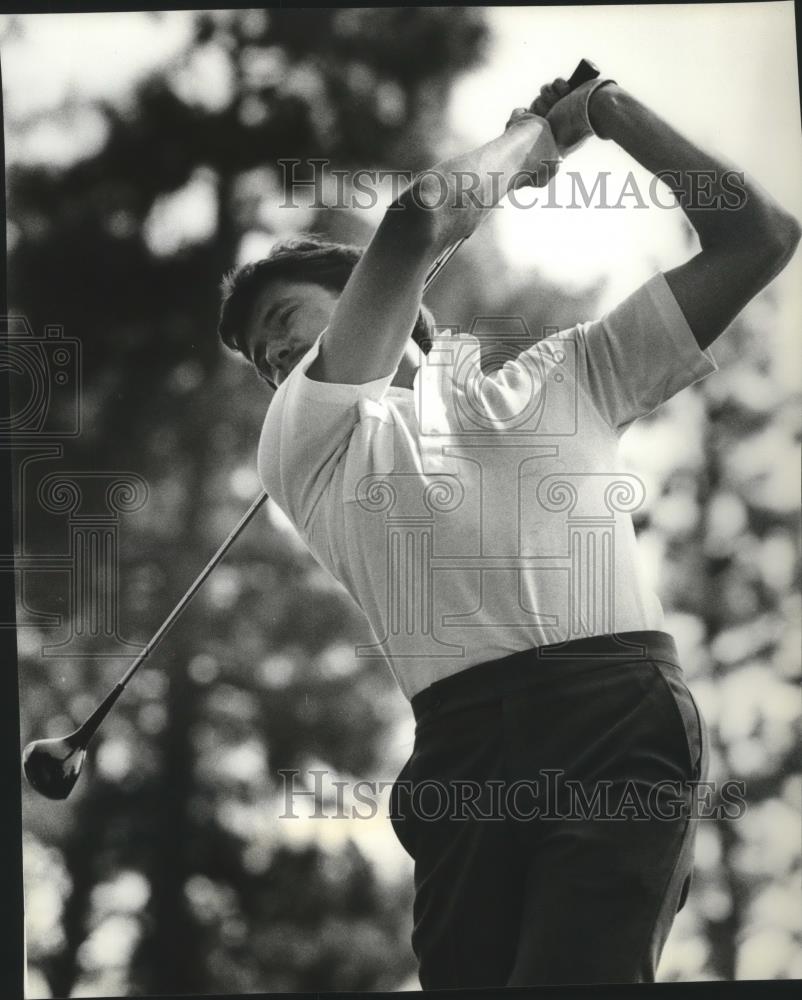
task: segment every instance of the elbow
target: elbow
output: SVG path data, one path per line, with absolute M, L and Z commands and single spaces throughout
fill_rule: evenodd
M 796 218 L 783 210 L 779 209 L 774 212 L 762 228 L 758 244 L 759 256 L 778 273 L 783 269 L 793 256 L 798 246 L 802 232 L 802 227 Z
M 798 220 L 793 216 L 784 212 L 781 227 L 781 241 L 786 255 L 786 260 L 789 260 L 795 252 L 802 236 L 802 226 Z
M 413 179 L 410 185 L 389 207 L 385 216 L 385 223 L 393 228 L 398 238 L 419 251 L 439 252 L 448 241 L 448 224 L 446 207 L 449 200 L 449 193 L 444 184 L 442 175 L 437 175 L 431 170 Z

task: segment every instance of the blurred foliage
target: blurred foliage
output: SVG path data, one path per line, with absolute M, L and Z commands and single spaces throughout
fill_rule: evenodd
M 192 39 L 172 61 L 144 80 L 126 100 L 78 108 L 73 94 L 52 120 L 55 127 L 100 128 L 100 146 L 64 164 L 16 162 L 8 170 L 10 310 L 28 317 L 35 331 L 54 321 L 82 343 L 83 433 L 66 444 L 63 457 L 26 468 L 20 500 L 36 552 L 65 552 L 64 519 L 40 516 L 33 491 L 45 470 L 131 470 L 147 481 L 151 497 L 141 513 L 122 519 L 119 592 L 121 629 L 127 639 L 149 637 L 257 492 L 255 448 L 267 401 L 262 384 L 223 350 L 215 333 L 220 277 L 235 263 L 244 233 L 277 228 L 254 215 L 258 200 L 277 195 L 279 158 L 327 157 L 338 168 L 370 165 L 418 168 L 433 161 L 454 75 L 480 59 L 485 35 L 481 10 L 399 9 L 194 12 Z M 68 803 L 50 803 L 25 792 L 26 880 L 32 989 L 57 995 L 398 988 L 415 970 L 409 940 L 410 878 L 395 883 L 338 822 L 325 844 L 308 834 L 302 820 L 282 820 L 281 768 L 323 767 L 341 776 L 394 778 L 402 760 L 385 746 L 405 704 L 386 667 L 353 657 L 354 643 L 371 641 L 358 611 L 306 553 L 274 507 L 246 532 L 135 680 L 93 744 L 86 770 Z M 74 728 L 122 672 L 124 661 L 85 659 L 41 657 L 53 631 L 20 629 L 23 740 Z M 64 612 L 63 592 L 45 572 L 26 581 L 25 605 L 38 611 Z M 13 125 L 22 134 L 41 125 L 39 120 Z
M 623 459 L 646 484 L 646 502 L 633 514 L 643 561 L 660 569 L 654 582 L 666 613 L 666 629 L 676 638 L 685 675 L 710 730 L 710 807 L 724 806 L 723 782 L 742 782 L 741 789 L 731 788 L 724 818 L 700 822 L 691 892 L 671 931 L 657 974 L 660 981 L 800 978 L 802 974 L 802 859 L 802 732 L 799 701 L 801 632 L 799 517 L 802 402 L 799 380 L 783 370 L 772 352 L 773 334 L 785 312 L 776 285 L 767 289 L 712 347 L 721 370 L 635 423 L 622 439 Z M 468 326 L 476 315 L 521 315 L 534 335 L 593 316 L 586 301 L 549 286 L 536 276 L 523 291 L 508 287 L 501 262 L 472 240 L 435 286 L 429 298 L 438 317 Z M 747 803 L 742 815 L 735 806 L 739 798 Z
M 658 542 L 663 557 L 662 600 L 669 610 L 668 629 L 676 635 L 687 675 L 711 734 L 710 780 L 719 783 L 712 801 L 720 804 L 722 782 L 742 781 L 745 813 L 700 825 L 694 886 L 686 909 L 680 915 L 662 967 L 665 978 L 778 979 L 802 976 L 802 908 L 800 902 L 802 823 L 802 734 L 799 709 L 800 651 L 799 472 L 802 411 L 798 381 L 793 390 L 770 351 L 770 332 L 780 316 L 775 288 L 770 288 L 713 347 L 721 372 L 703 382 L 693 397 L 677 399 L 636 432 L 644 438 L 653 433 L 652 447 L 663 447 L 661 482 L 640 528 Z
M 98 104 L 103 141 L 97 150 L 63 166 L 19 162 L 8 172 L 11 306 L 38 329 L 55 321 L 83 343 L 83 431 L 50 469 L 135 470 L 151 487 L 147 506 L 121 523 L 120 617 L 125 638 L 148 638 L 255 494 L 254 452 L 265 403 L 259 382 L 225 354 L 216 339 L 217 284 L 250 237 L 307 228 L 364 243 L 371 227 L 353 213 L 275 209 L 281 195 L 280 158 L 330 157 L 334 166 L 419 168 L 435 161 L 451 82 L 484 52 L 483 13 L 477 9 L 408 8 L 194 13 L 194 38 L 182 53 L 122 102 Z M 353 644 L 367 638 L 360 614 L 316 566 L 273 507 L 236 544 L 104 725 L 70 801 L 53 805 L 25 791 L 26 883 L 31 981 L 52 995 L 387 989 L 414 983 L 409 937 L 411 882 L 406 856 L 371 847 L 370 823 L 284 821 L 280 768 L 326 768 L 340 776 L 394 778 L 409 750 L 406 706 L 384 666 L 353 659 Z M 799 397 L 776 369 L 765 338 L 780 314 L 771 289 L 713 348 L 722 370 L 632 427 L 623 440 L 625 458 L 647 484 L 647 498 L 635 521 L 644 555 L 660 567 L 659 589 L 691 688 L 710 726 L 712 780 L 744 779 L 748 809 L 742 818 L 700 824 L 695 881 L 663 955 L 659 978 L 670 980 L 800 977 L 799 559 L 798 532 Z M 428 299 L 441 323 L 471 325 L 476 315 L 524 315 L 533 334 L 593 316 L 592 295 L 570 295 L 536 275 L 523 287 L 512 287 L 499 253 L 478 233 L 451 262 Z M 20 629 L 23 740 L 65 733 L 88 713 L 119 675 L 121 662 L 41 657 L 52 631 Z M 63 523 L 30 512 L 37 551 L 64 551 Z M 26 583 L 26 607 L 63 612 L 51 574 Z M 394 836 L 383 817 L 380 844 Z

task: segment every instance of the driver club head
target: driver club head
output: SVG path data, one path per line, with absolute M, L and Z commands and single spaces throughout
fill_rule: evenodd
M 37 792 L 50 799 L 62 800 L 67 798 L 78 779 L 86 756 L 86 747 L 80 745 L 74 735 L 69 737 L 37 740 L 27 745 L 24 750 L 22 760 L 24 773 L 29 783 Z

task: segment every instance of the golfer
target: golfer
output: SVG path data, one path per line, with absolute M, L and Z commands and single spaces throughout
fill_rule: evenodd
M 699 783 L 707 775 L 707 729 L 686 683 L 658 601 L 640 575 L 631 513 L 643 500 L 641 484 L 620 467 L 618 440 L 628 425 L 717 368 L 708 348 L 742 309 L 789 262 L 801 227 L 756 184 L 691 143 L 614 81 L 595 79 L 573 90 L 556 78 L 527 109 L 516 108 L 499 137 L 416 177 L 387 211 L 365 252 L 312 239 L 279 245 L 265 258 L 226 277 L 219 330 L 226 345 L 243 353 L 277 389 L 267 411 L 257 455 L 260 478 L 322 566 L 347 589 L 369 621 L 376 640 L 357 654 L 385 657 L 417 719 L 414 749 L 392 788 L 392 824 L 415 863 L 414 946 L 423 988 L 653 981 L 663 945 L 691 884 Z M 523 186 L 543 187 L 563 160 L 593 134 L 617 144 L 671 189 L 697 234 L 701 250 L 680 267 L 656 274 L 607 315 L 511 350 L 497 342 L 488 364 L 475 337 L 437 330 L 420 302 L 427 272 L 445 250 L 474 231 L 494 205 Z

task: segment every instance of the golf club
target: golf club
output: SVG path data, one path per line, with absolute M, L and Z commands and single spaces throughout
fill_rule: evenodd
M 262 491 L 208 562 L 183 596 L 113 689 L 79 728 L 65 737 L 36 740 L 28 744 L 23 750 L 22 761 L 24 773 L 31 787 L 47 798 L 58 800 L 66 799 L 79 778 L 89 742 L 143 661 L 150 655 L 213 570 L 268 498 L 267 492 Z M 599 76 L 599 70 L 591 61 L 582 59 L 567 82 L 571 90 Z M 428 289 L 465 240 L 461 239 L 449 247 L 435 260 L 426 277 L 424 291 Z
M 22 760 L 25 776 L 32 787 L 46 797 L 53 799 L 66 799 L 79 777 L 86 753 L 88 743 L 141 664 L 152 652 L 236 539 L 268 499 L 267 493 L 263 491 L 256 498 L 250 507 L 210 559 L 184 595 L 112 690 L 103 701 L 77 730 L 65 737 L 33 741 L 24 748 Z

